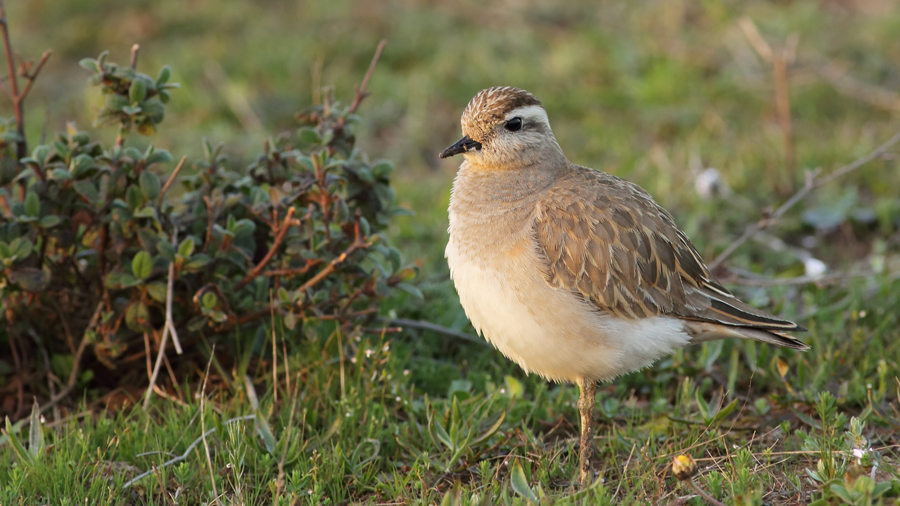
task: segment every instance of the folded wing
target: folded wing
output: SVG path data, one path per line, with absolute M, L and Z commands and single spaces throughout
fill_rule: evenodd
M 678 229 L 669 213 L 655 203 L 650 195 L 638 186 L 606 173 L 578 167 L 565 177 L 576 180 L 555 186 L 538 206 L 534 231 L 537 244 L 546 259 L 546 279 L 553 286 L 574 292 L 599 309 L 619 317 L 629 319 L 666 315 L 683 318 L 695 342 L 732 337 L 744 337 L 795 348 L 806 348 L 804 344 L 783 333 L 806 330 L 796 324 L 776 317 L 742 302 L 714 280 L 699 254 L 684 233 Z

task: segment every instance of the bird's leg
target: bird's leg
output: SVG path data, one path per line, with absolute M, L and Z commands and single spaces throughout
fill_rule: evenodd
M 591 459 L 593 451 L 593 429 L 592 425 L 594 408 L 596 383 L 592 380 L 586 379 L 582 379 L 579 383 L 580 393 L 579 406 L 581 421 L 581 432 L 579 465 L 580 473 L 580 481 L 583 487 L 589 486 L 592 480 Z

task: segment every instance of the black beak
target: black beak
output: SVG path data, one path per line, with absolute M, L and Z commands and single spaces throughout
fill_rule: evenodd
M 439 156 L 441 159 L 449 157 L 472 150 L 479 150 L 482 148 L 482 144 L 472 139 L 468 136 L 465 136 L 442 152 Z

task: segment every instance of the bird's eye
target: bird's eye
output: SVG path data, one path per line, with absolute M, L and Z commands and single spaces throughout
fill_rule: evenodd
M 521 129 L 522 125 L 522 120 L 520 117 L 516 117 L 509 120 L 505 123 L 505 128 L 509 131 L 515 132 Z

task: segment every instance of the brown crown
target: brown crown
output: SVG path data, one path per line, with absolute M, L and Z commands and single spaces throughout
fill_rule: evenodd
M 504 119 L 509 112 L 518 108 L 535 105 L 543 107 L 542 103 L 530 93 L 524 90 L 509 86 L 505 87 L 495 87 L 483 90 L 473 97 L 465 109 L 461 119 L 462 130 L 465 134 L 478 141 L 482 140 L 485 134 L 496 124 Z

